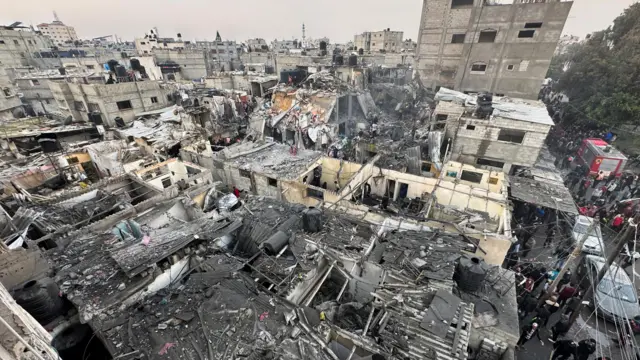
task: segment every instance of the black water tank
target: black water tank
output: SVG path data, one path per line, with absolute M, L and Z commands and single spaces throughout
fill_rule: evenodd
M 58 70 L 61 75 L 66 75 L 66 69 L 63 67 L 59 67 Z
M 302 220 L 303 224 L 303 229 L 307 232 L 315 233 L 321 231 L 323 226 L 322 219 L 322 211 L 316 208 L 310 207 L 303 212 Z
M 486 273 L 484 261 L 476 257 L 461 257 L 456 270 L 456 280 L 459 288 L 465 291 L 476 291 L 480 289 L 486 276 Z
M 361 48 L 358 50 L 358 54 L 360 55 L 364 55 L 364 50 L 365 49 Z
M 117 60 L 113 60 L 113 59 L 107 62 L 110 71 L 111 71 L 115 73 L 116 72 L 116 68 L 119 64 Z
M 140 62 L 138 59 L 132 58 L 131 60 L 130 58 L 130 63 L 131 69 L 135 71 L 139 71 L 141 67 Z
M 336 55 L 334 61 L 336 65 L 343 65 L 344 63 L 344 57 L 341 55 Z
M 276 233 L 270 236 L 267 240 L 262 243 L 262 245 L 267 253 L 273 255 L 277 254 L 279 252 L 288 244 L 289 240 L 289 235 L 282 231 L 277 231 Z
M 350 55 L 349 58 L 349 66 L 356 66 L 358 62 L 358 58 L 357 55 Z
M 326 50 L 327 48 L 327 43 L 325 41 L 321 41 L 319 44 L 320 51 L 321 50 Z
M 127 77 L 128 75 L 125 67 L 121 65 L 119 65 L 114 68 L 117 70 L 115 70 L 117 77 Z

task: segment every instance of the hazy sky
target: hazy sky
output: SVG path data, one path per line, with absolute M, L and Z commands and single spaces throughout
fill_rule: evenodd
M 124 39 L 130 40 L 143 34 L 154 26 L 158 27 L 161 36 L 172 37 L 179 31 L 186 40 L 215 38 L 216 30 L 226 39 L 241 41 L 255 37 L 265 38 L 269 42 L 273 39 L 301 37 L 301 25 L 305 23 L 307 36 L 314 38 L 326 36 L 333 42 L 343 42 L 353 39 L 353 35 L 368 30 L 379 30 L 385 28 L 404 31 L 405 38 L 417 39 L 422 0 L 245 0 L 241 1 L 223 0 L 72 0 L 7 0 L 12 6 L 5 6 L 0 13 L 0 24 L 9 24 L 16 21 L 35 25 L 53 20 L 52 10 L 56 10 L 60 19 L 67 24 L 74 26 L 79 37 L 86 38 L 115 34 Z M 565 33 L 581 36 L 606 27 L 635 0 L 575 0 L 570 16 L 565 27 Z

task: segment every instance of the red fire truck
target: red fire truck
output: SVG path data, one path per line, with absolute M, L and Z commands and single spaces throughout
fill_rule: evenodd
M 586 165 L 590 170 L 590 174 L 598 174 L 601 170 L 607 177 L 612 171 L 616 176 L 620 176 L 628 160 L 626 156 L 602 139 L 594 138 L 589 138 L 584 140 L 577 153 L 577 162 Z

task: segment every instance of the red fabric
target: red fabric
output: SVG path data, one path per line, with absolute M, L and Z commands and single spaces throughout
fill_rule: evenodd
M 622 225 L 624 221 L 624 218 L 621 216 L 617 217 L 616 216 L 613 220 L 612 225 L 616 227 Z
M 239 189 L 235 188 L 234 188 L 233 192 L 236 197 L 238 198 L 240 197 L 240 193 Z
M 575 295 L 576 289 L 568 285 L 567 285 L 560 291 L 559 296 L 559 300 L 567 299 Z

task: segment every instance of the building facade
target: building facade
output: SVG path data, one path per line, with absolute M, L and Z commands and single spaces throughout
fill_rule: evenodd
M 403 47 L 403 31 L 392 31 L 389 29 L 383 29 L 385 30 L 374 32 L 366 32 L 354 36 L 354 44 L 357 49 L 363 49 L 364 51 L 379 52 L 399 52 Z
M 76 32 L 74 27 L 66 25 L 60 21 L 56 20 L 51 23 L 42 23 L 37 26 L 39 30 L 44 35 L 49 37 L 52 41 L 58 45 L 72 43 L 78 39 Z
M 252 51 L 268 51 L 268 45 L 265 39 L 259 38 L 256 38 L 252 39 L 248 39 L 246 43 L 246 44 L 251 50 Z
M 571 8 L 572 1 L 544 0 L 535 1 L 517 0 L 511 5 L 482 0 L 424 0 L 418 41 L 417 60 L 417 69 L 425 85 L 433 87 L 443 86 L 466 92 L 490 91 L 495 94 L 524 98 L 536 98 Z
M 108 126 L 116 126 L 116 118 L 120 118 L 126 123 L 130 123 L 141 113 L 165 108 L 171 105 L 168 97 L 173 91 L 161 83 L 156 81 L 126 82 L 114 84 L 92 84 L 72 83 L 64 81 L 49 81 L 49 86 L 61 112 L 66 116 L 70 115 L 76 120 L 90 121 L 98 124 L 102 123 Z
M 299 48 L 301 44 L 298 40 L 277 40 L 277 39 L 271 42 L 271 50 L 276 53 L 286 53 L 290 50 L 297 49 Z

